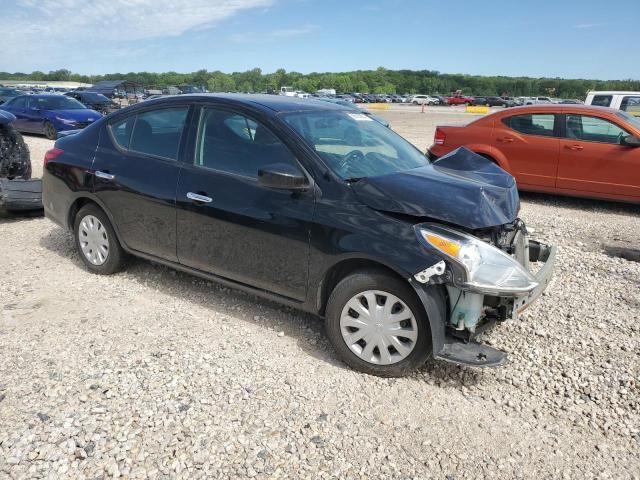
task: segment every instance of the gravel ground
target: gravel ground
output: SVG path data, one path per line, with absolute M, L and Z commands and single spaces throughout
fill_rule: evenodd
M 91 275 L 83 268 L 70 235 L 43 218 L 0 220 L 0 353 L 0 478 L 245 478 L 249 477 L 336 478 L 587 478 L 640 478 L 640 263 L 608 255 L 604 248 L 612 244 L 638 248 L 640 210 L 638 206 L 528 194 L 523 195 L 521 215 L 539 238 L 560 245 L 555 278 L 546 294 L 520 318 L 491 332 L 485 340 L 509 352 L 510 363 L 498 369 L 478 370 L 430 362 L 410 377 L 390 380 L 354 373 L 338 362 L 324 335 L 319 319 L 140 260 L 134 260 L 127 272 L 109 277 Z M 435 123 L 463 123 L 470 118 L 458 112 L 395 107 L 383 113 L 395 129 L 423 148 L 430 143 Z M 27 137 L 33 155 L 38 148 L 47 149 L 46 139 Z

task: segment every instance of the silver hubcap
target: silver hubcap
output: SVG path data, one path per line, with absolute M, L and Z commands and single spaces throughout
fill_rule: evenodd
M 373 290 L 369 290 L 356 295 L 348 301 L 342 311 L 340 322 L 341 332 L 346 345 L 360 358 L 370 363 L 382 365 L 394 364 L 404 359 L 412 352 L 415 347 L 418 336 L 417 322 L 412 312 L 406 304 L 397 297 L 387 292 Z
M 90 215 L 86 215 L 79 224 L 79 241 L 82 252 L 87 260 L 93 264 L 98 266 L 104 264 L 107 259 L 109 251 L 109 241 L 107 232 L 104 226 L 97 217 Z

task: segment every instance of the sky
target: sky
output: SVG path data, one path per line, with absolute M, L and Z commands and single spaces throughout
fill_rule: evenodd
M 388 69 L 437 70 L 444 73 L 517 76 L 612 79 L 640 79 L 640 53 L 635 32 L 640 24 L 640 0 L 610 0 L 605 3 L 593 0 L 496 0 L 447 2 L 426 0 L 39 0 L 0 0 L 0 71 L 16 72 L 47 71 L 64 68 L 80 74 L 98 74 L 135 71 L 166 71 L 189 72 L 200 70 L 243 71 L 257 67 L 267 74 L 279 68 L 301 72 L 337 72 L 384 67 Z

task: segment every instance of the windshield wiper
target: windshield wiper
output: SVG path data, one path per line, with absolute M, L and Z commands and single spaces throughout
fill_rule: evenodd
M 361 180 L 366 177 L 350 177 L 352 178 L 347 178 L 346 177 L 345 182 L 350 183 L 355 183 Z

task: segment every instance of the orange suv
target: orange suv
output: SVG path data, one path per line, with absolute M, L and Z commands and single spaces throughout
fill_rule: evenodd
M 640 203 L 640 118 L 632 116 L 625 112 L 608 108 L 579 105 L 546 104 L 518 107 L 488 115 L 465 126 L 455 127 L 437 126 L 433 143 L 428 152 L 431 159 L 436 159 L 462 146 L 488 158 L 515 177 L 520 190 L 526 190 Z

